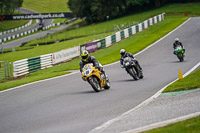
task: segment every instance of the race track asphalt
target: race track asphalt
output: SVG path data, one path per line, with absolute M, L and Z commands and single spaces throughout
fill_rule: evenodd
M 12 90 L 0 93 L 0 132 L 5 133 L 75 133 L 86 133 L 99 126 L 109 120 L 117 117 L 123 113 L 135 107 L 153 95 L 166 85 L 174 80 L 178 77 L 178 71 L 180 68 L 183 74 L 186 72 L 200 61 L 200 43 L 199 45 L 200 39 L 199 37 L 200 33 L 200 18 L 192 18 L 181 27 L 142 53 L 136 56 L 143 68 L 144 74 L 144 79 L 136 81 L 132 80 L 130 76 L 126 74 L 124 70 L 120 68 L 119 63 L 112 64 L 105 67 L 106 72 L 110 79 L 111 83 L 111 89 L 97 93 L 96 94 L 86 82 L 82 81 L 81 76 L 79 72 L 70 75 L 23 86 Z M 186 48 L 186 56 L 185 61 L 180 63 L 173 53 L 172 45 L 176 37 L 178 37 Z

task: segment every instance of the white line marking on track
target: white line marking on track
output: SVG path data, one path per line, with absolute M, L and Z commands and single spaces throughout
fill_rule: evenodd
M 79 71 L 75 72 L 69 74 L 63 75 L 60 76 L 47 79 L 37 81 L 29 83 L 22 85 L 12 88 L 2 91 L 0 91 L 0 94 L 4 92 L 6 92 L 17 89 L 18 88 L 24 87 L 30 85 L 42 82 L 55 79 L 63 77 L 72 75 L 78 73 Z
M 95 128 L 96 129 L 91 130 L 90 133 L 95 132 L 95 133 L 99 133 L 104 130 L 104 129 L 108 127 L 115 122 L 119 120 L 124 116 L 129 114 L 131 112 L 135 111 L 141 107 L 145 106 L 146 105 L 154 99 L 157 98 L 166 87 L 171 84 L 178 80 L 177 78 L 176 80 L 175 80 L 167 85 L 159 91 L 154 95 L 143 102 L 134 108 L 126 112 L 119 116 L 104 123 L 100 126 Z M 192 19 L 190 18 L 187 20 L 172 31 L 170 32 L 166 35 L 152 44 L 147 47 L 143 50 L 135 54 L 135 56 L 140 54 L 142 53 L 148 49 L 155 45 L 162 40 L 174 32 L 185 24 L 190 20 Z M 188 75 L 190 73 L 194 70 L 195 70 L 194 68 L 193 70 L 194 66 L 191 71 L 190 69 L 186 74 Z M 197 68 L 198 67 L 200 63 L 199 62 L 196 66 L 195 64 L 195 68 Z M 117 62 L 111 64 L 115 64 L 119 62 L 119 61 Z M 110 65 L 109 63 L 108 67 Z M 184 75 L 185 77 L 185 74 Z

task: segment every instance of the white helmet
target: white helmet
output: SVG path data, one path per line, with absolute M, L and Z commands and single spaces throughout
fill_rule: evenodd
M 179 38 L 176 38 L 175 41 L 179 41 Z
M 123 57 L 126 52 L 125 49 L 121 49 L 120 52 L 120 53 Z

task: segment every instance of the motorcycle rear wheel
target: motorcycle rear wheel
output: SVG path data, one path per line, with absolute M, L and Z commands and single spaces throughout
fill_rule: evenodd
M 143 73 L 139 66 L 137 64 L 137 73 L 136 73 L 141 80 L 143 77 Z
M 184 55 L 182 53 L 178 53 L 178 55 L 177 55 L 181 63 L 182 62 L 184 61 Z
M 110 89 L 110 84 L 109 80 L 106 80 L 106 84 L 104 88 L 106 90 Z

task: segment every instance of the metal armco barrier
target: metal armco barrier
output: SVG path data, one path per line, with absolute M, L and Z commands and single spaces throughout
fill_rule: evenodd
M 3 79 L 11 77 L 12 73 L 11 71 L 12 71 L 11 67 L 11 63 L 7 61 L 0 61 L 0 79 Z
M 110 36 L 106 37 L 102 39 L 100 39 L 100 41 L 102 48 L 111 46 L 113 44 L 116 42 L 118 42 L 128 37 L 130 37 L 130 36 L 142 31 L 155 24 L 163 20 L 164 20 L 164 14 L 166 13 L 161 13 L 163 14 L 160 14 L 156 16 L 146 20 L 144 22 L 131 26 L 116 33 Z
M 52 67 L 52 54 L 46 54 L 48 55 L 44 55 L 37 57 L 30 58 L 17 61 L 13 62 L 13 75 L 14 77 L 18 77 L 29 73 L 34 72 L 38 70 L 43 69 L 50 67 Z
M 31 20 L 26 24 L 17 28 L 11 29 L 6 31 L 0 32 L 0 35 L 8 34 L 14 32 L 25 28 L 31 25 L 32 24 L 32 20 Z

